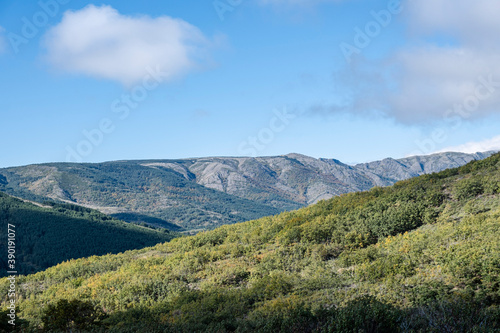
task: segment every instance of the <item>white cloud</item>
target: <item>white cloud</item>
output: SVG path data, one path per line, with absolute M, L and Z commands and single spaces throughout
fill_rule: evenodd
M 404 123 L 424 122 L 431 120 L 442 120 L 449 114 L 462 115 L 464 119 L 476 119 L 500 111 L 500 69 L 495 64 L 499 58 L 500 54 L 486 53 L 473 48 L 446 48 L 429 46 L 413 49 L 403 50 L 394 57 L 393 61 L 398 64 L 399 70 L 395 75 L 397 86 L 395 91 L 387 91 L 382 97 L 388 101 L 388 113 Z M 490 77 L 493 82 L 492 87 L 484 86 L 484 80 L 489 81 Z M 489 88 L 494 89 L 490 93 Z
M 480 118 L 500 111 L 500 69 L 497 64 L 500 57 L 500 45 L 495 41 L 500 32 L 500 22 L 497 15 L 500 11 L 500 0 L 422 0 L 408 2 L 406 12 L 410 30 L 415 36 L 423 38 L 435 36 L 442 36 L 456 40 L 453 46 L 448 45 L 444 46 L 429 42 L 421 46 L 402 50 L 391 60 L 399 66 L 399 72 L 395 79 L 398 85 L 397 94 L 387 95 L 393 115 L 403 122 L 411 122 L 438 119 L 443 119 L 449 109 L 455 109 L 455 105 L 462 105 L 476 93 L 476 88 L 480 83 L 480 77 L 486 78 L 491 76 L 497 84 L 495 91 L 486 98 L 481 99 L 465 119 Z
M 126 85 L 131 85 L 143 79 L 147 72 L 147 67 L 154 68 L 160 67 L 162 71 L 168 73 L 166 80 L 171 79 L 188 71 L 201 66 L 211 44 L 198 28 L 182 20 L 164 16 L 156 18 L 145 16 L 134 17 L 122 15 L 110 6 L 97 7 L 92 4 L 78 11 L 67 11 L 59 24 L 47 32 L 44 42 L 47 49 L 47 57 L 54 67 L 67 72 L 83 74 L 95 77 L 116 80 Z
M 341 94 L 351 96 L 348 103 L 341 108 L 330 107 L 331 110 L 346 110 L 359 113 L 377 110 L 405 124 L 440 122 L 452 113 L 457 116 L 458 110 L 468 103 L 469 109 L 462 118 L 466 120 L 481 118 L 500 111 L 500 68 L 497 63 L 500 58 L 500 45 L 497 41 L 497 37 L 500 33 L 500 21 L 497 16 L 500 11 L 500 0 L 420 0 L 407 2 L 404 7 L 404 19 L 411 33 L 406 45 L 380 61 L 372 61 L 359 57 L 349 65 L 339 82 L 340 86 L 345 85 Z M 494 81 L 494 90 L 488 96 L 473 100 L 478 90 L 485 91 L 481 84 L 484 79 Z
M 496 0 L 420 0 L 408 2 L 408 11 L 410 26 L 413 32 L 424 34 L 433 34 L 437 32 L 458 37 L 464 42 L 469 45 L 493 47 L 498 47 L 497 43 L 492 43 L 492 39 L 500 33 L 500 21 L 497 16 L 500 11 L 500 2 Z
M 438 152 L 456 152 L 471 153 L 491 151 L 500 151 L 500 136 L 496 136 L 496 137 L 482 141 L 476 142 L 470 142 L 462 145 L 444 148 Z

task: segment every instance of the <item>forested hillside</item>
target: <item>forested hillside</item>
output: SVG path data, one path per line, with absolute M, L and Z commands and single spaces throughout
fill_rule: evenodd
M 220 225 L 244 221 L 281 212 L 277 209 L 204 187 L 186 179 L 178 173 L 170 169 L 149 167 L 133 162 L 110 162 L 98 164 L 83 164 L 59 163 L 0 169 L 0 190 L 22 198 L 41 202 L 48 199 L 77 204 L 88 207 L 130 222 L 145 222 L 172 230 L 187 229 L 212 229 Z
M 41 207 L 9 196 L 0 192 L 0 221 L 4 236 L 0 240 L 0 248 L 3 253 L 7 253 L 7 224 L 15 225 L 12 229 L 16 231 L 16 255 L 17 269 L 20 274 L 34 273 L 70 259 L 121 252 L 132 249 L 137 249 L 167 241 L 181 235 L 165 230 L 156 230 L 130 224 L 112 218 L 97 211 L 75 205 L 48 203 Z M 6 276 L 7 255 L 1 257 L 2 269 L 1 276 Z
M 300 210 L 229 226 L 136 251 L 69 261 L 36 274 L 19 278 L 19 314 L 33 328 L 60 331 L 81 329 L 97 332 L 499 332 L 500 325 L 500 153 L 485 160 L 473 162 L 463 167 L 400 182 L 391 187 L 343 195 Z M 5 307 L 8 282 L 3 278 L 0 282 Z
M 390 158 L 375 162 L 351 166 L 334 159 L 318 159 L 298 154 L 269 157 L 214 157 L 172 160 L 119 161 L 93 164 L 65 163 L 53 163 L 0 169 L 0 191 L 26 199 L 42 202 L 47 199 L 76 204 L 95 209 L 128 222 L 142 222 L 176 231 L 181 229 L 199 231 L 276 214 L 282 211 L 296 209 L 345 193 L 368 190 L 375 186 L 388 186 L 398 181 L 449 168 L 461 166 L 471 161 L 489 157 L 493 152 L 475 154 L 443 153 L 395 160 Z

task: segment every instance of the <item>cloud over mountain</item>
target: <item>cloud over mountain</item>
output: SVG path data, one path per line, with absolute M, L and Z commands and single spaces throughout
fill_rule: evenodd
M 457 146 L 449 147 L 443 149 L 438 152 L 454 151 L 457 152 L 469 153 L 473 153 L 485 151 L 500 151 L 500 135 L 492 138 L 481 141 L 469 142 L 465 144 Z

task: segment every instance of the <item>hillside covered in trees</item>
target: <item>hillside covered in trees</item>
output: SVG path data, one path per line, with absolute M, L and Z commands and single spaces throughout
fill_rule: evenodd
M 94 164 L 74 163 L 56 163 L 0 169 L 0 191 L 25 199 L 41 202 L 48 200 L 75 204 L 95 209 L 128 222 L 142 222 L 176 231 L 182 229 L 189 230 L 212 229 L 221 225 L 245 221 L 279 213 L 282 210 L 250 200 L 234 196 L 197 184 L 171 169 L 124 161 Z
M 102 255 L 110 253 L 117 253 L 133 249 L 137 249 L 158 244 L 179 236 L 179 234 L 163 229 L 157 230 L 127 223 L 110 217 L 97 211 L 82 207 L 68 204 L 45 203 L 45 205 L 37 205 L 14 198 L 0 192 L 0 218 L 1 226 L 5 236 L 0 239 L 0 248 L 3 253 L 7 254 L 7 228 L 8 224 L 14 225 L 16 233 L 16 255 L 17 269 L 20 274 L 28 274 L 40 271 L 67 260 L 95 255 Z M 6 276 L 7 256 L 0 257 L 2 268 L 1 276 Z
M 222 225 L 242 222 L 301 208 L 341 194 L 368 190 L 375 186 L 389 186 L 398 181 L 463 165 L 473 160 L 479 160 L 491 156 L 492 152 L 469 154 L 448 152 L 424 156 L 415 156 L 397 160 L 389 158 L 379 161 L 351 166 L 334 159 L 318 159 L 298 154 L 292 154 L 270 157 L 214 157 L 173 160 L 150 160 L 120 161 L 100 163 L 50 163 L 0 169 L 0 191 L 25 199 L 41 202 L 50 200 L 89 207 L 128 222 L 145 223 L 175 231 L 184 230 L 196 231 L 213 229 Z
M 19 314 L 31 330 L 65 331 L 70 329 L 97 332 L 499 332 L 500 323 L 500 153 L 485 160 L 473 162 L 463 167 L 399 182 L 391 187 L 344 195 L 295 211 L 216 229 L 151 247 L 124 253 L 69 261 L 35 274 L 18 278 Z M 9 282 L 2 278 L 0 284 L 4 307 Z

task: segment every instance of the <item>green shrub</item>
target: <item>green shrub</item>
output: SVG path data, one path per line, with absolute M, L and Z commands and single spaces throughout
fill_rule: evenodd
M 337 309 L 334 316 L 330 320 L 324 332 L 333 333 L 341 332 L 346 333 L 350 332 L 357 333 L 385 333 L 398 332 L 400 319 L 402 315 L 401 311 L 391 305 L 383 303 L 371 296 L 364 296 L 350 302 L 344 307 Z
M 474 178 L 471 178 L 460 181 L 455 187 L 455 195 L 458 200 L 465 200 L 473 198 L 479 195 L 484 193 L 484 189 L 483 184 L 480 180 Z
M 487 194 L 492 195 L 500 193 L 500 183 L 498 180 L 492 179 L 488 179 L 485 181 L 484 188 L 484 193 Z
M 273 274 L 262 277 L 264 278 L 259 279 L 253 283 L 251 287 L 248 291 L 248 295 L 253 298 L 257 300 L 267 300 L 275 298 L 282 295 L 285 295 L 291 291 L 293 287 L 293 284 L 290 277 L 283 273 L 279 272 L 273 272 Z
M 277 332 L 290 333 L 307 333 L 312 332 L 318 327 L 318 321 L 309 308 L 304 302 L 299 301 L 297 297 L 292 296 L 288 298 L 280 298 L 267 302 L 250 314 L 247 322 L 240 328 L 239 332 L 248 332 L 273 333 Z
M 487 311 L 484 305 L 476 301 L 459 297 L 448 300 L 435 301 L 427 305 L 411 310 L 414 312 L 407 316 L 402 326 L 404 327 L 411 328 L 415 331 L 423 331 L 439 333 L 444 332 L 485 332 L 498 332 L 498 328 L 491 313 Z
M 106 316 L 102 310 L 89 302 L 77 300 L 67 300 L 63 299 L 54 304 L 49 305 L 43 312 L 42 321 L 44 330 L 49 331 L 53 330 L 66 331 L 89 329 L 100 325 Z

